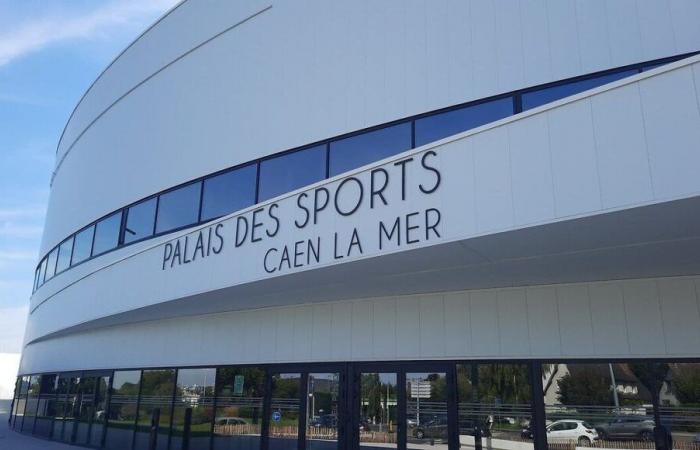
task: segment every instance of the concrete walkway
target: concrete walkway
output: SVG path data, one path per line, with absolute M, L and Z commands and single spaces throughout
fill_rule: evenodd
M 8 428 L 8 420 L 10 412 L 11 400 L 0 400 L 0 450 L 74 450 L 80 447 L 71 446 L 25 435 L 13 431 Z

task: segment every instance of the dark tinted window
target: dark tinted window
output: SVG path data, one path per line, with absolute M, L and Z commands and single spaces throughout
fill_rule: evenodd
M 522 95 L 522 106 L 523 110 L 531 109 L 593 88 L 639 73 L 636 69 L 601 76 L 594 78 L 572 82 L 528 93 Z
M 186 226 L 198 222 L 201 182 L 196 182 L 161 195 L 159 201 L 157 216 L 156 232 L 158 233 L 167 231 Z
M 69 268 L 72 254 L 73 238 L 72 236 L 60 244 L 58 258 L 56 268 L 56 273 L 59 273 Z
M 111 215 L 97 223 L 96 226 L 92 255 L 98 255 L 114 248 L 118 245 L 119 234 L 122 214 L 120 210 L 119 212 Z
M 513 102 L 511 97 L 506 98 L 480 104 L 459 109 L 453 110 L 416 120 L 415 129 L 415 134 L 416 146 L 420 146 L 485 124 L 509 116 L 513 114 Z
M 325 178 L 326 170 L 326 145 L 321 145 L 265 160 L 260 163 L 260 177 L 258 201 L 262 201 L 315 182 Z
M 133 206 L 128 209 L 127 214 L 126 224 L 124 232 L 124 243 L 130 243 L 145 238 L 153 234 L 157 199 L 152 197 L 152 199 L 144 201 Z
M 257 170 L 257 165 L 253 164 L 241 168 L 226 172 L 205 180 L 203 187 L 203 195 L 201 217 L 202 220 L 207 220 L 223 216 L 251 205 L 255 204 L 255 193 Z
M 47 258 L 47 266 L 44 280 L 49 280 L 54 276 L 55 272 L 55 267 L 57 258 L 58 248 L 54 248 L 49 254 Z
M 403 123 L 336 141 L 330 144 L 330 177 L 407 150 L 411 148 L 411 123 Z
M 137 409 L 137 403 L 139 392 L 141 371 L 115 371 L 114 375 L 109 406 L 105 448 L 112 450 L 119 450 L 131 448 L 132 441 Z
M 46 259 L 45 257 L 41 264 L 40 269 L 38 284 L 38 285 L 42 285 L 44 282 L 45 275 L 46 271 Z
M 71 265 L 74 265 L 90 257 L 94 230 L 94 226 L 91 226 L 76 234 L 73 250 Z

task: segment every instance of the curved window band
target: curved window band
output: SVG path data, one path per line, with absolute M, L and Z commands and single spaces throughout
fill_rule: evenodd
M 390 156 L 560 99 L 700 53 L 694 52 L 621 67 L 524 89 L 406 118 L 261 158 L 196 179 L 139 200 L 106 215 L 63 240 L 42 258 L 35 271 L 33 293 L 49 279 L 85 261 L 133 243 L 201 224 L 276 196 Z M 315 170 L 289 170 L 295 166 L 311 167 Z M 64 244 L 73 241 L 72 248 Z M 60 254 L 71 250 L 71 255 Z

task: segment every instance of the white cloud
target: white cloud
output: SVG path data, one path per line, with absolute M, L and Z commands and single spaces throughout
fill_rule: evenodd
M 0 399 L 11 399 L 13 395 L 15 382 L 20 360 L 20 353 L 0 353 Z
M 80 14 L 45 17 L 19 24 L 15 29 L 6 29 L 4 33 L 0 33 L 0 68 L 15 59 L 53 44 L 78 39 L 91 39 L 105 36 L 116 27 L 122 27 L 126 24 L 135 24 L 142 29 L 144 25 L 140 20 L 151 19 L 154 14 L 165 11 L 178 0 L 123 0 L 112 2 L 91 11 Z
M 4 307 L 0 307 L 0 353 L 16 353 L 21 351 L 22 344 L 28 313 L 28 306 L 26 303 L 22 306 Z

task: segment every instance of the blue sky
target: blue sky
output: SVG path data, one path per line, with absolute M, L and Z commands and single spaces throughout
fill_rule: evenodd
M 0 0 L 0 312 L 0 353 L 20 352 L 28 304 L 49 192 L 49 183 L 57 143 L 69 115 L 84 92 L 109 62 L 140 33 L 175 4 L 179 0 Z

